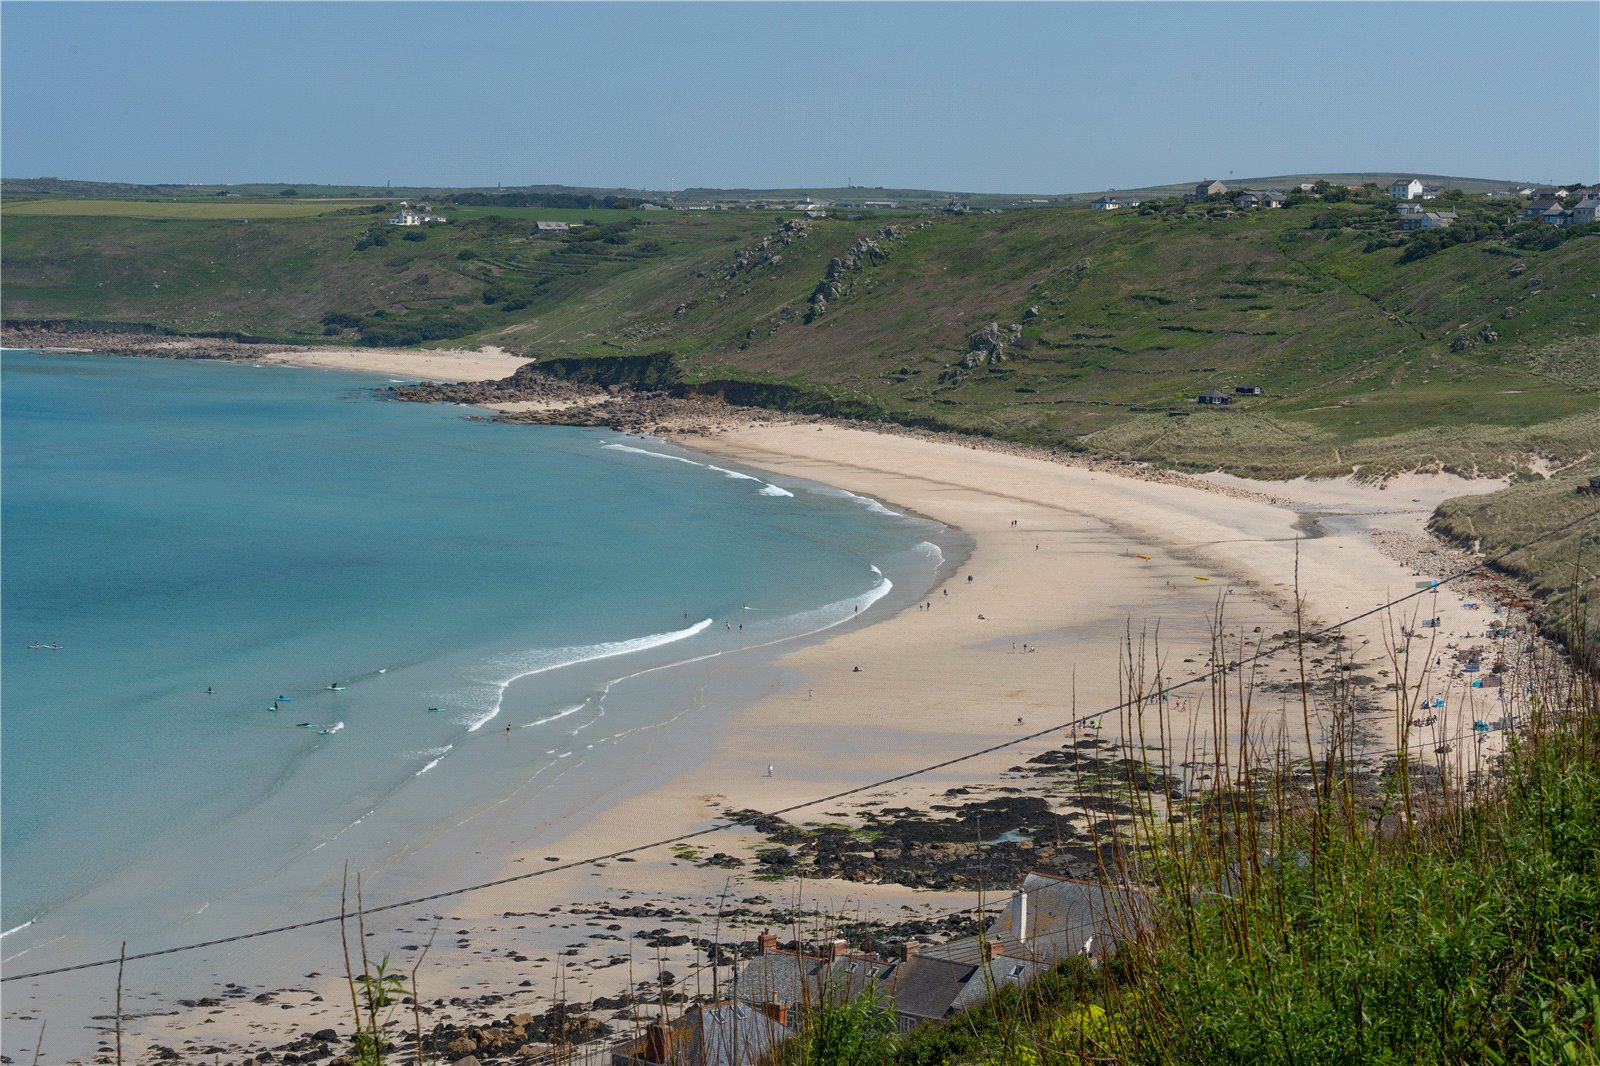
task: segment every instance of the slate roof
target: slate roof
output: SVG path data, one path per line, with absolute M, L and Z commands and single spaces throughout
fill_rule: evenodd
M 1000 945 L 1004 957 L 1050 965 L 1074 954 L 1083 954 L 1085 942 L 1090 942 L 1088 954 L 1096 958 L 1115 950 L 1126 932 L 1149 912 L 1149 897 L 1141 890 L 1131 888 L 1116 892 L 1100 884 L 1030 872 L 1018 893 L 1013 894 L 1003 912 L 988 925 L 982 940 Z M 921 950 L 923 955 L 976 965 L 985 949 L 976 935 Z M 1023 895 L 1028 907 L 1023 915 Z
M 1009 957 L 1002 955 L 987 962 L 988 980 L 984 979 L 982 969 L 976 969 L 951 1005 L 952 1012 L 962 1010 L 982 1002 L 992 993 L 1009 984 L 1024 984 L 1049 968 L 1030 960 Z
M 969 981 L 978 974 L 979 968 L 975 963 L 958 962 L 918 954 L 896 967 L 892 982 L 886 993 L 897 1013 L 920 1019 L 938 1020 L 950 1013 L 956 1000 L 963 994 Z
M 732 996 L 749 1003 L 780 1003 L 795 1009 L 818 1001 L 829 983 L 830 962 L 822 958 L 785 951 L 773 951 L 754 956 L 741 964 L 735 971 Z
M 890 989 L 899 964 L 871 954 L 853 954 L 834 960 L 828 970 L 826 988 L 829 993 L 842 998 L 853 998 L 864 992 L 869 986 L 880 992 L 880 997 L 887 994 Z
M 751 1005 L 727 1001 L 691 1008 L 684 1016 L 671 1024 L 672 1036 L 669 1060 L 674 1066 L 748 1066 L 765 1061 L 777 1046 L 793 1034 L 791 1030 L 773 1020 Z M 642 1056 L 646 1040 L 640 1039 L 615 1050 L 611 1061 L 621 1066 L 647 1062 Z

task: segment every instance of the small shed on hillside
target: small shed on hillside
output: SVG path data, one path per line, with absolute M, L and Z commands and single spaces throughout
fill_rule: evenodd
M 1202 404 L 1219 405 L 1226 405 L 1231 403 L 1231 397 L 1224 393 L 1218 390 L 1211 390 L 1202 394 L 1196 398 L 1196 403 Z
M 1250 395 L 1259 396 L 1264 394 L 1264 390 L 1261 386 L 1252 384 L 1235 385 L 1235 393 L 1242 395 Z

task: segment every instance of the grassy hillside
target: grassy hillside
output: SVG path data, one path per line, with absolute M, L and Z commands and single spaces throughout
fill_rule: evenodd
M 1574 637 L 1575 619 L 1583 619 L 1584 635 L 1593 655 L 1600 655 L 1600 583 L 1600 520 L 1578 521 L 1600 507 L 1600 495 L 1575 491 L 1600 474 L 1600 456 L 1552 474 L 1548 479 L 1526 479 L 1496 493 L 1447 500 L 1433 516 L 1430 529 L 1466 547 L 1475 545 L 1491 557 L 1512 551 L 1499 567 L 1527 584 L 1542 603 L 1547 627 L 1555 632 Z M 1577 522 L 1573 528 L 1528 548 L 1513 551 L 1546 531 Z
M 180 332 L 233 332 L 298 341 L 383 344 L 491 342 L 541 358 L 596 359 L 591 377 L 625 380 L 630 366 L 609 357 L 669 354 L 671 377 L 699 388 L 726 381 L 794 384 L 879 417 L 1060 447 L 1089 447 L 1169 464 L 1268 475 L 1390 470 L 1428 465 L 1501 473 L 1542 455 L 1568 460 L 1600 447 L 1600 233 L 1511 224 L 1520 203 L 1459 194 L 1446 206 L 1462 215 L 1447 244 L 1434 234 L 1401 234 L 1389 200 L 1368 192 L 1333 202 L 1298 197 L 1287 210 L 1237 211 L 1226 201 L 1189 205 L 1168 199 L 1135 213 L 1054 207 L 1001 213 L 851 213 L 810 221 L 786 212 L 573 209 L 436 204 L 451 221 L 413 229 L 382 224 L 394 201 L 158 203 L 48 200 L 7 204 L 1 217 L 5 319 L 142 324 Z M 1193 397 L 1212 388 L 1234 397 L 1227 408 L 1199 408 Z M 539 219 L 577 224 L 572 234 L 533 235 Z M 1236 384 L 1261 385 L 1264 396 L 1234 396 Z

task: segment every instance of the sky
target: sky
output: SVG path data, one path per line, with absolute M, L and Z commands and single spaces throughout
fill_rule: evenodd
M 593 3 L 92 3 L 7 0 L 0 7 L 0 174 L 146 183 L 300 183 L 474 186 L 550 184 L 651 189 L 876 186 L 973 192 L 1066 193 L 1221 178 L 1320 172 L 1393 171 L 1538 182 L 1600 179 L 1600 3 L 894 3 L 887 4 Z

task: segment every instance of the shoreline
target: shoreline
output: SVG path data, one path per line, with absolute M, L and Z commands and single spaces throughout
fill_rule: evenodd
M 1172 486 L 1158 486 L 1171 500 L 1138 514 L 1138 497 L 1156 490 L 1144 483 L 1012 456 L 1001 464 L 1003 477 L 1066 477 L 1082 497 L 1069 508 L 1003 491 L 994 483 L 995 453 L 906 440 L 887 462 L 862 463 L 863 447 L 899 443 L 898 436 L 868 441 L 864 432 L 801 424 L 752 426 L 679 443 L 773 473 L 805 477 L 934 516 L 974 538 L 974 555 L 941 590 L 931 610 L 912 609 L 788 654 L 780 665 L 795 678 L 784 689 L 741 709 L 699 766 L 641 794 L 612 803 L 539 852 L 503 857 L 508 874 L 555 856 L 563 861 L 706 826 L 727 808 L 776 809 L 903 770 L 908 749 L 919 763 L 1012 736 L 1015 709 L 1029 722 L 1059 706 L 1057 692 L 1076 681 L 1080 700 L 1115 692 L 1115 678 L 1074 672 L 1064 661 L 1030 675 L 1015 674 L 1051 662 L 1071 640 L 1086 636 L 1054 615 L 1058 582 L 1032 589 L 1011 584 L 1034 569 L 1033 556 L 1063 561 L 1062 544 L 1090 530 L 1059 523 L 1064 510 L 1125 511 L 1123 525 L 1195 512 L 1192 497 L 1203 496 L 1211 520 L 1230 517 L 1256 532 L 1248 547 L 1168 543 L 1166 557 L 1101 551 L 1096 564 L 1114 572 L 1097 582 L 1099 621 L 1076 624 L 1109 627 L 1115 645 L 1130 601 L 1107 590 L 1143 586 L 1145 600 L 1174 594 L 1146 614 L 1173 619 L 1188 592 L 1214 582 L 1169 590 L 1160 574 L 1192 570 L 1195 556 L 1215 555 L 1214 580 L 1227 580 L 1241 596 L 1264 596 L 1260 617 L 1282 619 L 1283 598 L 1255 555 L 1269 542 L 1282 558 L 1300 512 L 1292 507 Z M 772 890 L 750 878 L 748 862 L 763 838 L 747 830 L 729 830 L 712 837 L 704 849 L 743 858 L 744 870 L 695 869 L 666 849 L 635 857 L 625 882 L 652 885 L 651 892 L 615 900 L 603 864 L 538 879 L 536 909 L 528 911 L 529 893 L 509 887 L 478 892 L 450 904 L 449 922 L 500 943 L 545 943 L 527 930 L 505 931 L 507 916 L 542 916 L 554 926 L 564 912 L 619 903 L 676 909 L 711 900 L 730 879 L 734 898 L 761 898 Z M 574 1001 L 617 995 L 590 953 L 560 958 L 578 947 L 515 948 L 524 958 L 545 950 L 543 966 L 438 951 L 429 956 L 430 984 L 504 992 L 543 972 L 528 995 L 544 1008 L 555 972 Z M 930 806 L 950 788 L 1005 780 L 1006 767 L 1051 746 L 1038 741 L 988 760 L 863 796 L 873 806 Z M 976 901 L 970 893 L 918 893 L 901 886 L 824 883 L 818 890 L 823 911 L 868 908 L 901 916 Z M 1402 582 L 1410 572 L 1353 533 L 1334 531 L 1312 543 L 1321 558 L 1306 561 L 1306 570 L 1351 569 L 1344 553 L 1360 550 L 1360 572 Z M 1399 511 L 1370 521 L 1418 530 L 1432 504 L 1408 495 L 1398 509 L 1371 487 L 1357 485 L 1346 512 Z M 861 806 L 854 800 L 805 810 L 795 821 L 857 817 Z M 665 966 L 681 974 L 694 961 L 678 944 L 664 950 Z M 908 721 L 903 709 L 909 691 L 938 710 Z M 1330 620 L 1363 603 L 1334 597 L 1317 609 Z M 983 486 L 963 488 L 951 467 L 958 457 Z M 1011 654 L 1011 636 L 1042 648 L 1036 657 Z M 1202 650 L 1202 625 L 1173 635 Z M 1100 544 L 1136 532 L 1107 523 Z M 1459 492 L 1461 484 L 1424 479 L 1438 494 Z M 656 962 L 633 949 L 629 965 L 648 970 Z M 1359 581 L 1340 583 L 1339 593 L 1371 591 Z M 1450 618 L 1458 628 L 1475 620 L 1456 607 Z M 753 936 L 757 920 L 722 938 Z M 859 741 L 852 752 L 836 750 L 841 736 Z M 1235 507 L 1261 508 L 1241 523 Z M 996 691 L 1006 707 L 999 715 L 990 706 Z M 762 768 L 777 761 L 777 777 L 765 778 Z M 932 643 L 941 662 L 930 663 L 925 648 Z M 250 1023 L 272 1028 L 261 1010 Z
M 1373 596 L 1412 585 L 1411 572 L 1373 545 L 1368 530 L 1424 543 L 1419 529 L 1439 497 L 1498 485 L 1424 476 L 1384 489 L 1357 483 L 1273 483 L 1271 493 L 1182 475 L 1127 476 L 1137 464 L 1035 454 L 963 440 L 937 440 L 720 408 L 670 440 L 687 448 L 781 475 L 803 477 L 936 519 L 972 538 L 973 553 L 927 603 L 783 655 L 778 689 L 735 712 L 693 769 L 592 813 L 554 844 L 499 858 L 508 875 L 557 855 L 564 861 L 707 825 L 727 809 L 775 810 L 1016 736 L 1076 710 L 1118 702 L 1117 650 L 1130 625 L 1161 622 L 1162 639 L 1203 669 L 1207 610 L 1224 591 L 1243 628 L 1281 629 L 1292 594 L 1283 579 L 1298 544 L 1307 585 L 1324 584 L 1313 611 L 1330 621 L 1372 606 Z M 535 907 L 524 890 L 492 889 L 440 905 L 471 947 L 434 946 L 423 987 L 508 991 L 533 980 L 525 995 L 542 1010 L 557 977 L 572 1000 L 614 996 L 618 978 L 591 963 L 624 945 L 594 940 L 582 953 L 556 925 L 574 910 L 629 903 L 650 913 L 626 926 L 629 944 L 662 921 L 660 909 L 714 911 L 719 886 L 737 876 L 736 900 L 791 896 L 794 883 L 764 884 L 752 876 L 759 833 L 726 830 L 705 846 L 743 861 L 738 869 L 697 868 L 665 848 L 639 858 L 623 880 L 622 897 L 601 865 L 538 879 Z M 316 987 L 325 1002 L 283 1010 L 290 997 L 228 1003 L 220 1015 L 151 1019 L 131 1042 L 137 1054 L 189 1040 L 269 1046 L 309 1028 L 349 1026 L 337 1007 L 342 979 Z M 1055 745 L 1043 739 L 921 779 L 805 810 L 793 819 L 859 821 L 863 807 L 935 805 L 953 788 L 1006 782 L 1008 767 Z M 905 886 L 824 882 L 824 909 L 868 908 L 904 916 L 974 902 L 971 892 L 915 892 Z M 1317 540 L 1296 540 L 1297 526 L 1307 511 L 1336 518 Z M 692 943 L 654 947 L 680 975 L 694 963 Z M 721 939 L 751 937 L 763 917 L 733 919 Z M 616 936 L 627 917 L 607 916 L 588 937 Z M 1354 636 L 1374 647 L 1365 661 L 1374 662 L 1384 634 L 1371 627 Z M 1476 620 L 1459 608 L 1443 608 L 1455 633 Z M 543 930 L 505 929 L 514 916 L 549 923 Z M 656 959 L 634 946 L 628 964 L 650 970 Z M 379 954 L 404 947 L 381 925 Z M 306 961 L 311 969 L 332 968 L 332 957 Z

